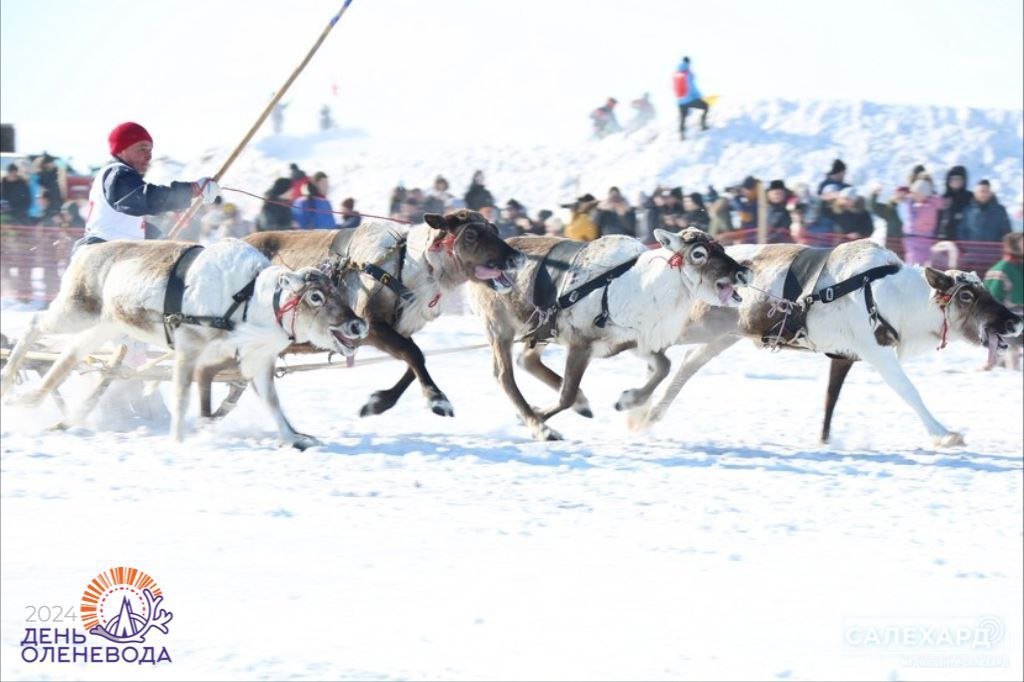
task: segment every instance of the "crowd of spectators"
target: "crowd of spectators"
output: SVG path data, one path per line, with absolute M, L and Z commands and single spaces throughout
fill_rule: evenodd
M 681 187 L 656 187 L 630 202 L 618 187 L 610 187 L 601 199 L 588 192 L 555 207 L 532 210 L 514 197 L 500 201 L 487 185 L 483 170 L 476 171 L 462 193 L 455 193 L 444 175 L 437 175 L 429 189 L 406 188 L 401 182 L 391 191 L 387 217 L 412 223 L 421 223 L 424 213 L 439 213 L 465 207 L 482 213 L 496 225 L 502 238 L 528 234 L 558 236 L 587 241 L 606 235 L 627 235 L 653 245 L 655 228 L 678 230 L 691 225 L 707 231 L 723 243 L 766 241 L 828 246 L 842 241 L 872 236 L 878 228 L 884 230 L 888 244 L 909 263 L 929 263 L 936 241 L 998 242 L 1011 230 L 1009 216 L 985 178 L 970 185 L 966 167 L 954 166 L 945 173 L 945 189 L 940 195 L 931 176 L 923 166 L 914 167 L 904 182 L 887 192 L 877 183 L 862 193 L 848 183 L 845 162 L 836 158 L 816 185 L 747 177 L 733 185 L 686 191 Z M 331 192 L 330 178 L 322 170 L 309 175 L 292 163 L 287 177 L 275 178 L 265 192 L 259 213 L 247 220 L 234 202 L 203 208 L 178 237 L 206 244 L 226 236 L 240 237 L 255 230 L 354 228 L 363 220 L 353 197 L 346 197 L 335 207 L 328 198 Z M 84 199 L 62 200 L 50 160 L 38 158 L 34 167 L 37 172 L 31 183 L 18 165 L 10 164 L 3 178 L 0 220 L 6 224 L 77 228 L 83 227 Z M 166 234 L 174 223 L 174 214 L 152 221 L 152 237 Z
M 837 158 L 814 189 L 804 182 L 789 187 L 782 178 L 765 182 L 752 176 L 719 190 L 710 185 L 703 191 L 685 192 L 682 187 L 657 187 L 649 193 L 640 193 L 632 205 L 617 187 L 612 187 L 601 201 L 588 192 L 561 207 L 570 209 L 569 223 L 562 228 L 537 229 L 519 202 L 514 202 L 518 233 L 557 234 L 584 241 L 610 234 L 626 234 L 654 244 L 653 230 L 660 228 L 675 230 L 691 225 L 707 231 L 722 242 L 757 241 L 757 228 L 769 243 L 785 242 L 824 246 L 872 236 L 877 228 L 882 228 L 890 246 L 896 247 L 909 263 L 928 262 L 933 244 L 941 240 L 964 242 L 999 242 L 1011 229 L 1008 212 L 993 193 L 989 181 L 981 178 L 968 190 L 967 171 L 963 166 L 953 166 L 946 174 L 944 194 L 937 194 L 932 178 L 923 167 L 914 167 L 905 185 L 896 186 L 886 197 L 880 184 L 871 185 L 864 194 L 846 182 L 847 167 Z
M 21 163 L 9 162 L 0 183 L 0 222 L 45 227 L 57 227 L 78 228 L 85 227 L 82 212 L 85 203 L 83 197 L 69 197 L 66 187 L 62 188 L 61 172 L 56 163 L 58 159 L 46 153 L 25 160 Z
M 970 185 L 966 167 L 954 166 L 945 173 L 945 188 L 940 195 L 927 168 L 915 165 L 904 183 L 885 193 L 879 183 L 862 192 L 848 183 L 846 163 L 836 158 L 815 187 L 799 182 L 790 187 L 783 178 L 766 181 L 751 176 L 720 190 L 711 185 L 700 191 L 660 186 L 638 195 L 632 204 L 617 187 L 610 187 L 603 199 L 586 192 L 560 208 L 569 209 L 560 216 L 547 207 L 532 213 L 521 201 L 511 197 L 500 204 L 487 185 L 484 172 L 477 169 L 463 193 L 455 194 L 445 176 L 437 175 L 430 189 L 406 188 L 401 182 L 391 191 L 388 216 L 413 223 L 421 222 L 425 213 L 446 211 L 464 207 L 481 212 L 497 225 L 503 238 L 523 234 L 562 235 L 586 241 L 610 234 L 633 236 L 652 244 L 656 228 L 675 230 L 695 225 L 724 242 L 757 240 L 750 232 L 759 228 L 766 241 L 824 245 L 871 236 L 877 227 L 883 227 L 890 244 L 895 244 L 907 262 L 925 263 L 936 240 L 997 242 L 1011 230 L 1008 213 L 984 178 Z M 227 203 L 204 212 L 186 232 L 199 242 L 253 230 L 353 228 L 363 220 L 353 197 L 345 197 L 336 207 L 330 203 L 330 178 L 323 170 L 308 175 L 293 162 L 289 176 L 276 178 L 263 195 L 263 204 L 252 222 L 243 220 L 236 204 Z M 52 158 L 47 155 L 36 158 L 32 183 L 15 163 L 8 166 L 2 181 L 2 222 L 53 227 L 82 227 L 84 199 L 63 201 Z M 169 225 L 156 225 L 164 233 Z

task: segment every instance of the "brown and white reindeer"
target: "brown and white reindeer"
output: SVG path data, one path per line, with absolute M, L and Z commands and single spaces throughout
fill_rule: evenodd
M 34 315 L 30 327 L 16 345 L 2 376 L 2 395 L 8 394 L 22 357 L 42 333 L 75 333 L 70 343 L 43 378 L 41 385 L 23 399 L 34 406 L 60 384 L 76 364 L 105 342 L 126 334 L 145 343 L 174 348 L 171 436 L 179 442 L 184 437 L 189 388 L 194 373 L 206 367 L 236 364 L 272 413 L 282 442 L 303 449 L 317 443 L 316 438 L 296 432 L 283 414 L 274 383 L 274 368 L 278 355 L 295 341 L 350 355 L 367 333 L 369 326 L 352 311 L 338 287 L 326 275 L 313 267 L 295 271 L 272 264 L 259 250 L 237 239 L 224 239 L 198 252 L 181 281 L 180 319 L 165 325 L 165 301 L 172 270 L 183 254 L 199 247 L 193 244 L 171 241 L 113 241 L 83 247 L 75 254 L 63 278 L 58 296 L 45 311 Z M 243 291 L 251 297 L 234 296 Z
M 528 263 L 516 273 L 516 287 L 512 294 L 502 295 L 477 287 L 473 293 L 491 344 L 495 376 L 535 438 L 545 440 L 561 439 L 560 435 L 545 424 L 549 418 L 571 407 L 584 416 L 592 416 L 585 396 L 578 389 L 591 357 L 608 357 L 631 347 L 648 362 L 649 376 L 645 386 L 625 391 L 615 406 L 621 410 L 645 403 L 658 383 L 668 374 L 669 362 L 663 352 L 676 338 L 693 298 L 724 305 L 740 299 L 733 288 L 747 277 L 747 271 L 704 232 L 689 228 L 677 235 L 661 229 L 654 232 L 662 247 L 652 250 L 631 237 L 609 236 L 584 244 L 548 237 L 515 237 L 508 244 L 527 255 Z M 546 338 L 537 338 L 521 357 L 522 367 L 559 392 L 559 402 L 546 409 L 532 408 L 521 393 L 513 374 L 512 347 L 515 340 L 535 333 L 542 324 L 547 327 Z M 539 308 L 535 290 L 548 265 L 554 248 L 574 251 L 561 285 L 558 309 L 547 321 L 541 319 L 554 311 Z M 541 362 L 540 352 L 548 341 L 568 347 L 564 380 Z
M 423 353 L 411 336 L 442 313 L 442 300 L 465 282 L 502 296 L 513 287 L 509 275 L 524 258 L 498 236 L 497 228 L 478 212 L 462 209 L 443 214 L 425 214 L 425 223 L 410 227 L 384 221 L 367 221 L 355 229 L 263 232 L 251 235 L 245 239 L 275 262 L 293 267 L 333 263 L 334 274 L 347 293 L 349 305 L 370 324 L 365 342 L 407 363 L 408 369 L 393 387 L 374 392 L 361 410 L 360 416 L 377 415 L 391 408 L 414 379 L 418 379 L 431 410 L 439 416 L 454 416 L 452 405 L 427 371 Z
M 895 254 L 865 239 L 838 245 L 828 257 L 817 283 L 819 292 L 876 268 L 891 266 L 896 271 L 870 282 L 871 295 L 862 285 L 835 300 L 812 303 L 806 313 L 806 337 L 794 344 L 782 345 L 829 354 L 833 359 L 822 437 L 827 441 L 832 415 L 843 379 L 854 361 L 861 360 L 875 367 L 887 384 L 914 410 L 937 446 L 954 446 L 964 443 L 961 434 L 949 430 L 932 415 L 899 363 L 904 359 L 943 348 L 948 341 L 961 340 L 987 347 L 991 360 L 1006 338 L 1018 336 L 1024 328 L 1023 320 L 994 299 L 974 273 L 904 265 Z M 743 304 L 733 310 L 696 304 L 690 311 L 678 342 L 703 344 L 689 351 L 663 394 L 633 415 L 633 425 L 642 428 L 660 419 L 685 382 L 710 360 L 745 336 L 759 343 L 776 332 L 782 316 L 777 306 L 791 262 L 806 247 L 795 245 L 737 245 L 726 248 L 730 255 L 750 266 L 754 274 L 751 288 L 745 291 Z M 872 300 L 884 323 L 873 320 L 868 308 Z

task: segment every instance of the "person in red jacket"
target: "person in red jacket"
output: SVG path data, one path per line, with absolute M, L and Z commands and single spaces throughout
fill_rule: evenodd
M 707 120 L 709 105 L 703 98 L 701 93 L 697 86 L 695 76 L 690 66 L 690 60 L 688 56 L 684 56 L 682 61 L 674 75 L 674 89 L 680 113 L 680 139 L 685 139 L 685 131 L 686 119 L 691 108 L 702 110 L 701 129 L 705 131 L 708 127 Z

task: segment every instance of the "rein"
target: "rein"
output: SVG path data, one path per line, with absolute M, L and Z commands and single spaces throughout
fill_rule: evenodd
M 266 203 L 285 207 L 292 208 L 292 203 L 272 200 L 256 194 L 240 189 L 222 186 L 220 190 L 234 192 L 258 199 Z M 404 224 L 413 225 L 412 221 L 390 217 L 386 217 L 382 216 L 359 212 L 359 216 Z M 345 215 L 345 212 L 326 209 L 307 209 L 303 208 L 304 212 L 315 213 L 330 213 L 336 215 Z

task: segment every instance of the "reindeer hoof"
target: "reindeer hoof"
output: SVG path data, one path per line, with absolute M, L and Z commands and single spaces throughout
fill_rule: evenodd
M 944 435 L 935 439 L 935 444 L 940 447 L 956 447 L 965 445 L 965 441 L 963 435 L 957 432 L 952 432 L 952 431 Z
M 394 406 L 395 400 L 390 396 L 388 392 L 383 390 L 374 392 L 360 410 L 359 417 L 365 417 L 380 414 Z
M 293 447 L 301 451 L 303 451 L 310 447 L 313 447 L 321 445 L 320 441 L 314 437 L 304 434 L 296 434 L 295 439 L 289 444 Z
M 623 392 L 615 405 L 615 409 L 618 411 L 624 411 L 635 407 L 640 404 L 641 404 L 640 393 L 637 389 L 631 389 Z
M 20 397 L 16 397 L 8 403 L 16 406 L 26 408 L 36 408 L 41 404 L 44 396 L 35 391 L 34 391 Z
M 543 441 L 553 441 L 564 440 L 560 433 L 543 424 L 533 430 L 535 439 Z
M 574 407 L 573 409 L 581 416 L 589 419 L 594 417 L 594 414 L 589 406 L 584 406 L 580 407 Z
M 443 397 L 430 400 L 429 407 L 434 414 L 444 417 L 454 417 L 454 411 L 452 406 L 448 399 Z

